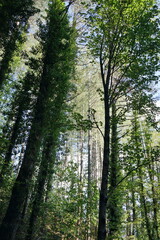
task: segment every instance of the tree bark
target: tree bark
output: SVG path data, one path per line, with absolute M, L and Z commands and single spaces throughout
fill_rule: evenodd
M 154 184 L 154 173 L 153 175 L 154 167 L 154 163 L 152 160 L 152 164 L 153 165 L 149 164 L 149 168 L 148 171 L 151 183 L 152 196 L 153 206 L 153 223 L 154 235 L 154 239 L 156 240 L 160 239 L 158 225 L 158 213 L 157 209 L 158 203 L 156 196 L 156 192 Z
M 110 192 L 112 192 L 107 206 L 108 212 L 109 223 L 108 224 L 108 239 L 113 239 L 117 238 L 116 235 L 118 231 L 120 222 L 120 214 L 121 210 L 119 205 L 120 201 L 120 195 L 118 198 L 117 194 L 118 196 L 116 185 L 117 187 L 117 176 L 119 175 L 118 170 L 118 142 L 117 129 L 117 125 L 116 106 L 114 102 L 112 105 L 112 116 L 111 127 L 112 131 L 111 138 L 111 147 L 110 166 Z
M 36 195 L 34 200 L 31 215 L 29 221 L 28 232 L 27 230 L 26 240 L 34 239 L 34 231 L 38 215 L 39 215 L 39 213 L 41 205 L 43 202 L 42 198 L 43 198 L 44 189 L 48 173 L 49 167 L 53 159 L 52 158 L 52 152 L 54 147 L 53 144 L 53 140 L 51 136 L 49 140 L 48 138 L 44 147 L 41 165 L 40 166 L 39 174 L 38 175 L 37 186 L 35 190 Z
M 88 179 L 87 194 L 88 201 L 87 202 L 87 232 L 86 230 L 87 234 L 87 240 L 90 240 L 91 228 L 90 230 L 91 226 L 90 216 L 91 206 L 91 154 L 90 143 L 91 137 L 90 130 L 88 130 Z
M 108 191 L 109 172 L 109 146 L 110 138 L 109 134 L 110 130 L 110 121 L 109 108 L 109 104 L 108 91 L 106 91 L 105 98 L 105 121 L 104 140 L 103 159 L 102 179 L 101 186 L 100 194 L 99 207 L 99 214 L 98 233 L 98 240 L 105 240 L 106 238 L 106 213 L 107 203 L 108 195 L 107 197 Z
M 140 181 L 139 185 L 140 187 L 140 199 L 144 214 L 144 216 L 146 228 L 147 233 L 148 237 L 149 240 L 153 240 L 152 236 L 150 223 L 148 215 L 148 211 L 147 209 L 145 193 L 144 188 L 143 179 L 142 175 L 143 177 L 142 169 L 140 168 L 138 168 L 138 177 Z M 134 137 L 135 145 L 137 149 L 135 155 L 137 162 L 137 166 L 139 166 L 141 164 L 139 156 L 139 152 L 137 151 L 141 150 L 139 145 L 139 141 L 141 141 L 141 138 L 137 135 L 141 133 L 138 132 L 139 128 L 138 119 L 136 114 L 138 114 L 135 111 L 134 116 Z
M 132 201 L 132 223 L 133 221 L 132 226 L 132 235 L 135 235 L 136 233 L 136 227 L 135 223 L 136 219 L 136 204 L 135 193 L 133 185 L 132 185 L 131 189 Z M 134 176 L 132 172 L 132 179 L 131 180 L 133 184 L 134 182 Z M 138 233 L 138 230 L 137 231 Z
M 109 105 L 110 99 L 109 92 L 109 88 L 111 73 L 111 52 L 113 51 L 110 51 L 110 56 L 108 62 L 108 66 L 106 78 L 105 80 L 104 67 L 102 57 L 103 45 L 103 41 L 102 39 L 101 47 L 100 60 L 101 76 L 104 92 L 104 113 L 105 117 L 104 122 L 104 141 L 103 156 L 103 160 L 102 177 L 100 193 L 99 208 L 99 215 L 98 232 L 98 236 L 97 240 L 105 240 L 106 238 L 106 212 L 108 197 L 108 192 L 109 174 L 110 154 L 110 103 Z
M 142 171 L 140 169 L 140 167 L 138 173 L 140 181 L 140 186 L 141 192 L 140 194 L 141 202 L 144 212 L 144 218 L 147 232 L 148 238 L 149 240 L 153 240 L 152 236 L 150 223 L 149 221 L 147 208 L 145 196 L 144 192 L 144 188 L 142 176 Z

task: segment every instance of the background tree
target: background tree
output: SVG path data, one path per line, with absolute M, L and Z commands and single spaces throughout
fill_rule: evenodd
M 36 13 L 37 10 L 34 6 L 34 2 L 31 0 L 26 0 L 22 2 L 20 1 L 16 1 L 16 3 L 10 0 L 6 0 L 8 1 L 3 1 L 1 2 L 0 11 L 0 31 L 1 35 L 0 40 L 0 46 L 2 50 L 1 60 L 0 75 L 0 87 L 2 87 L 2 85 L 5 79 L 5 75 L 9 73 L 10 71 L 9 67 L 12 60 L 13 54 L 16 49 L 18 46 L 17 42 L 23 42 L 24 40 L 24 32 L 26 32 L 28 28 L 28 21 L 29 17 Z
M 151 167 L 151 163 L 158 160 L 158 156 L 156 152 L 156 147 L 150 145 L 151 137 L 147 129 L 147 133 L 146 135 L 144 124 L 138 114 L 134 112 L 134 117 L 132 123 L 132 127 L 130 135 L 130 139 L 128 141 L 124 146 L 125 151 L 124 155 L 130 162 L 130 168 L 134 169 L 130 177 L 133 183 L 134 180 L 134 186 L 129 183 L 130 187 L 131 185 L 130 201 L 129 205 L 132 204 L 132 211 L 130 214 L 130 231 L 129 235 L 134 236 L 138 239 L 142 239 L 142 234 L 146 236 L 146 238 L 151 239 L 158 239 L 159 231 L 156 230 L 158 226 L 157 214 L 157 205 L 154 201 L 154 194 L 149 194 L 150 191 L 155 193 L 158 199 L 158 191 L 156 194 L 153 188 L 157 184 L 157 180 L 155 180 L 153 186 L 152 184 L 153 182 L 149 176 L 152 175 L 153 171 Z M 143 232 L 139 229 L 144 228 Z M 150 202 L 152 202 L 152 208 Z M 143 128 L 140 127 L 143 125 Z

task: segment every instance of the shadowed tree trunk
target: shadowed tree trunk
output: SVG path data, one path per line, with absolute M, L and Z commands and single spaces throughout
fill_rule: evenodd
M 134 185 L 134 177 L 133 172 L 131 177 L 132 184 L 131 189 L 132 203 L 132 223 L 133 221 L 132 226 L 132 235 L 136 235 L 136 231 L 138 232 L 138 230 L 136 230 L 136 225 L 135 223 L 136 219 L 136 204 L 135 193 L 133 183 Z
M 152 159 L 152 164 L 153 165 L 149 164 L 148 174 L 149 173 L 151 184 L 152 195 L 153 207 L 153 223 L 154 235 L 154 239 L 156 240 L 160 239 L 159 232 L 158 216 L 158 208 L 157 210 L 158 203 L 156 195 L 156 191 L 154 183 L 154 163 Z
M 108 239 L 116 239 L 117 237 L 118 232 L 120 224 L 121 211 L 120 204 L 120 199 L 121 197 L 119 192 L 118 194 L 117 184 L 118 180 L 117 179 L 118 174 L 119 176 L 118 159 L 118 138 L 117 129 L 118 119 L 116 115 L 116 106 L 114 102 L 112 105 L 112 111 L 111 130 L 112 130 L 111 135 L 111 147 L 110 166 L 110 188 L 109 190 L 111 194 L 107 205 L 108 213 L 108 219 L 109 223 L 108 224 Z
M 31 215 L 29 221 L 28 232 L 27 230 L 26 240 L 34 239 L 34 231 L 37 219 L 38 218 L 40 209 L 43 202 L 43 196 L 44 194 L 46 181 L 49 169 L 49 165 L 50 166 L 52 161 L 53 161 L 52 153 L 54 150 L 55 146 L 54 146 L 52 137 L 51 137 L 45 140 L 45 145 L 43 150 L 42 159 L 38 176 L 37 183 L 35 188 L 36 188 L 34 192 L 36 193 L 35 198 L 33 202 L 32 210 Z M 54 164 L 53 162 L 52 165 Z
M 12 154 L 12 151 L 14 147 L 20 131 L 20 125 L 22 121 L 23 116 L 23 112 L 28 109 L 32 100 L 31 99 L 31 94 L 28 93 L 31 88 L 38 88 L 37 84 L 35 85 L 33 81 L 34 81 L 34 77 L 32 74 L 28 73 L 25 78 L 24 81 L 24 83 L 21 91 L 19 94 L 18 99 L 15 100 L 19 103 L 18 104 L 16 112 L 15 121 L 12 129 L 11 130 L 11 135 L 9 141 L 9 143 L 6 154 L 5 155 L 4 162 L 1 170 L 0 177 L 0 187 L 3 183 L 3 179 L 4 175 L 10 175 L 11 171 L 9 168 L 10 166 Z
M 106 238 L 106 212 L 108 196 L 108 192 L 109 174 L 110 153 L 110 107 L 109 100 L 110 102 L 109 95 L 109 88 L 111 73 L 111 60 L 112 56 L 110 54 L 108 65 L 106 79 L 105 78 L 104 70 L 103 61 L 101 57 L 102 51 L 100 55 L 100 60 L 101 76 L 103 85 L 104 93 L 104 113 L 105 117 L 104 122 L 104 137 L 103 156 L 102 179 L 101 184 L 100 194 L 99 207 L 99 214 L 98 233 L 98 240 L 105 240 Z M 101 44 L 103 45 L 103 40 Z M 112 50 L 109 51 L 112 52 Z

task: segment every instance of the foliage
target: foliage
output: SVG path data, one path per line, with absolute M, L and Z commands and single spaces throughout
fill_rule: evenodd
M 153 0 L 129 0 L 125 1 L 117 0 L 95 0 L 79 1 L 45 0 L 37 1 L 27 0 L 21 1 L 1 0 L 0 5 L 0 85 L 3 86 L 0 97 L 1 102 L 0 125 L 0 179 L 1 235 L 3 239 L 24 240 L 50 239 L 75 240 L 96 240 L 98 232 L 98 240 L 108 239 L 141 239 L 158 240 L 160 236 L 160 212 L 158 206 L 160 195 L 158 184 L 160 180 L 160 165 L 159 137 L 157 116 L 159 109 L 155 104 L 154 97 L 155 89 L 159 76 L 159 52 L 160 40 L 158 15 L 159 11 L 157 2 Z M 40 9 L 40 13 L 35 15 L 38 11 L 35 6 Z

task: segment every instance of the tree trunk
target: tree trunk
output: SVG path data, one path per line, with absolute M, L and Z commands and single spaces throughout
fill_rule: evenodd
M 158 225 L 158 213 L 157 209 L 158 203 L 156 196 L 156 192 L 154 184 L 154 163 L 152 160 L 152 164 L 153 165 L 149 164 L 149 168 L 148 171 L 151 183 L 152 196 L 153 206 L 153 222 L 154 238 L 155 240 L 159 240 L 160 239 Z
M 87 232 L 86 230 L 87 234 L 87 238 L 85 239 L 90 240 L 91 238 L 90 239 L 91 229 L 91 223 L 90 219 L 91 203 L 91 158 L 90 141 L 91 137 L 90 130 L 88 130 L 88 176 L 87 197 L 88 198 L 87 205 Z
M 151 228 L 148 216 L 148 214 L 146 202 L 144 190 L 142 175 L 142 173 L 141 169 L 139 169 L 138 174 L 140 176 L 138 176 L 140 180 L 140 186 L 141 194 L 140 192 L 141 203 L 143 208 L 144 214 L 145 223 L 148 237 L 149 240 L 153 240 L 151 232 Z
M 116 106 L 114 102 L 112 105 L 112 122 L 111 120 L 112 127 L 111 144 L 111 148 L 110 167 L 110 189 L 111 195 L 109 199 L 107 207 L 108 211 L 109 224 L 108 225 L 108 239 L 113 239 L 117 238 L 116 235 L 118 231 L 120 222 L 120 214 L 121 210 L 119 205 L 120 201 L 120 196 L 117 196 L 118 194 L 116 187 L 117 185 L 117 176 L 119 175 L 118 172 L 118 148 L 117 123 L 116 110 Z
M 79 165 L 80 171 L 79 176 L 78 191 L 78 195 L 80 199 L 82 199 L 83 189 L 82 184 L 83 186 L 83 133 L 81 130 L 80 135 L 80 141 L 79 145 L 80 145 L 79 149 L 80 153 L 78 154 L 80 154 L 79 159 Z M 80 228 L 82 221 L 83 215 L 82 217 L 83 213 L 83 209 L 82 202 L 78 207 L 78 214 L 79 218 L 77 222 L 77 238 L 75 239 L 79 240 L 82 233 L 80 233 L 81 229 Z
M 130 225 L 131 221 L 131 217 L 130 208 L 130 203 L 129 196 L 127 196 L 128 194 L 126 196 L 126 209 L 127 217 L 126 221 L 127 219 L 126 232 L 126 236 L 129 237 L 132 235 L 131 224 Z
M 135 193 L 134 188 L 132 183 L 131 191 L 132 201 L 132 235 L 135 235 L 136 233 L 136 227 L 135 223 L 136 219 L 136 206 Z M 131 180 L 133 184 L 134 182 L 134 176 L 132 172 L 132 179 Z
M 138 177 L 140 181 L 139 185 L 140 187 L 140 199 L 142 207 L 144 212 L 144 216 L 146 228 L 147 233 L 148 237 L 149 240 L 153 240 L 151 230 L 150 222 L 149 220 L 147 207 L 146 202 L 144 187 L 143 180 L 143 175 L 142 170 L 139 166 L 138 171 Z M 140 132 L 139 131 L 139 125 L 136 111 L 134 114 L 134 137 L 135 145 L 137 149 L 135 155 L 135 157 L 137 161 L 137 165 L 138 167 L 141 163 L 138 150 L 140 150 L 140 148 L 143 147 L 138 145 L 141 144 L 142 140 L 139 136 Z
M 105 240 L 106 238 L 106 211 L 108 196 L 107 197 L 108 191 L 109 172 L 109 145 L 110 139 L 109 135 L 110 129 L 110 121 L 109 108 L 109 104 L 108 91 L 106 91 L 105 98 L 105 120 L 104 139 L 103 160 L 102 180 L 101 185 L 100 195 L 99 206 L 99 215 L 98 234 L 98 240 Z
M 108 62 L 108 66 L 106 78 L 105 80 L 105 68 L 103 64 L 104 64 L 102 58 L 102 53 L 103 49 L 101 49 L 100 58 L 101 77 L 103 86 L 104 94 L 104 122 L 104 139 L 103 158 L 102 177 L 100 193 L 99 208 L 99 213 L 98 234 L 98 240 L 105 240 L 106 238 L 106 210 L 108 198 L 108 191 L 109 175 L 109 171 L 110 151 L 110 103 L 109 88 L 111 73 L 111 67 L 112 49 L 110 49 L 110 56 Z M 101 44 L 103 45 L 103 39 Z
M 35 190 L 36 195 L 34 200 L 31 215 L 29 221 L 28 232 L 27 230 L 26 240 L 34 239 L 34 231 L 37 218 L 39 214 L 40 208 L 40 207 L 43 202 L 42 198 L 43 198 L 44 189 L 46 181 L 49 168 L 50 165 L 52 160 L 52 152 L 54 147 L 53 144 L 53 140 L 51 136 L 50 139 L 47 139 L 43 150 L 42 161 L 40 167 L 39 173 L 38 175 L 37 186 Z

